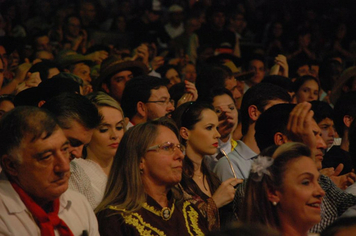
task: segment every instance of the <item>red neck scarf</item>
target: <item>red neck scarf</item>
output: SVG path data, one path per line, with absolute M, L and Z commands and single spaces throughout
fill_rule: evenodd
M 47 214 L 40 206 L 36 204 L 30 196 L 17 184 L 13 182 L 10 182 L 17 193 L 19 194 L 20 198 L 36 220 L 39 227 L 41 231 L 41 236 L 55 236 L 54 229 L 58 230 L 61 236 L 73 236 L 73 234 L 65 222 L 58 217 L 59 205 L 59 198 L 53 201 L 53 211 Z

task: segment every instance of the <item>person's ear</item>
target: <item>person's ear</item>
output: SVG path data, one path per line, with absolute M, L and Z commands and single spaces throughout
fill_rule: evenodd
M 180 132 L 180 136 L 185 140 L 189 140 L 189 134 L 190 136 L 189 130 L 185 127 L 181 127 L 179 131 Z
M 104 82 L 101 86 L 104 91 L 109 94 L 110 92 L 108 85 L 105 83 Z
M 146 103 L 144 103 L 140 101 L 136 104 L 136 108 L 137 112 L 138 113 L 140 117 L 147 117 L 147 108 L 145 104 Z
M 287 142 L 288 141 L 286 136 L 280 132 L 276 132 L 278 133 L 275 133 L 274 138 L 274 144 L 279 146 Z
M 142 157 L 140 161 L 139 169 L 141 174 L 143 173 L 145 165 L 145 159 Z
M 351 124 L 353 120 L 353 118 L 349 115 L 345 115 L 343 118 L 343 122 L 347 128 L 350 128 Z
M 267 196 L 269 201 L 275 206 L 280 202 L 279 192 L 277 190 L 269 189 L 267 191 Z
M 248 107 L 248 113 L 251 120 L 256 121 L 257 121 L 258 118 L 261 113 L 257 108 L 257 106 L 253 105 L 252 105 Z
M 7 154 L 4 154 L 1 159 L 2 163 L 3 171 L 5 171 L 12 176 L 17 176 L 18 174 L 18 163 L 13 160 L 13 159 L 14 158 Z

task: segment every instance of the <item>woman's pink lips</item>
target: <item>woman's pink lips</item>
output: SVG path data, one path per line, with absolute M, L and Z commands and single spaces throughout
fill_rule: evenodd
M 117 143 L 113 143 L 109 145 L 110 147 L 114 148 L 118 148 L 119 144 Z
M 213 146 L 217 148 L 218 147 L 218 143 L 214 143 Z

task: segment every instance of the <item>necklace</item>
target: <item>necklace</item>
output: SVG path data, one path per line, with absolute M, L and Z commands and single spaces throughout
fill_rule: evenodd
M 199 179 L 202 179 L 203 175 L 202 173 L 201 175 L 195 174 Z
M 166 221 L 170 219 L 174 211 L 175 207 L 175 200 L 174 200 L 171 208 L 167 207 L 163 207 L 162 210 L 158 210 L 152 206 L 150 206 L 145 202 L 142 207 L 149 211 L 156 215 L 161 217 L 162 219 Z

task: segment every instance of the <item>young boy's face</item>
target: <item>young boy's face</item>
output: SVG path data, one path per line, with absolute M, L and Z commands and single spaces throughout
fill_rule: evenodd
M 324 119 L 318 123 L 319 128 L 320 126 L 321 132 L 321 136 L 327 145 L 328 149 L 333 144 L 335 136 L 335 129 L 333 120 L 329 118 L 326 118 Z

